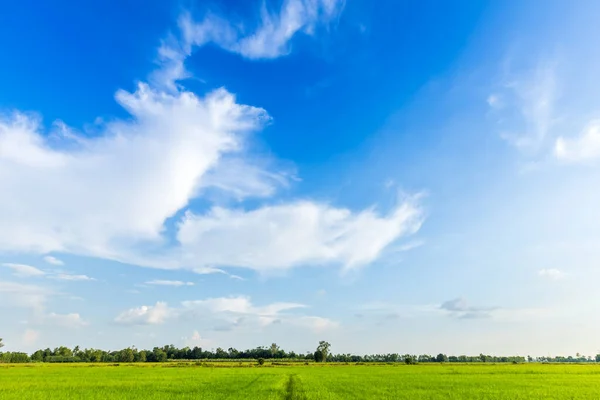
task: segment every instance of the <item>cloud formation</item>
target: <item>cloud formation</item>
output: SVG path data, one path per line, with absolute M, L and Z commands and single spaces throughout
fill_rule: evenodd
M 251 268 L 259 271 L 285 269 L 300 265 L 321 264 L 340 264 L 347 269 L 363 266 L 375 260 L 384 248 L 399 237 L 413 233 L 418 230 L 422 221 L 422 211 L 414 199 L 401 203 L 387 215 L 378 215 L 373 209 L 354 214 L 349 210 L 306 201 L 261 208 L 249 211 L 214 208 L 205 215 L 187 214 L 179 226 L 178 239 L 190 260 L 209 265 L 225 265 Z
M 3 266 L 12 269 L 14 276 L 21 277 L 32 277 L 43 276 L 47 273 L 39 269 L 29 265 L 12 263 L 5 263 L 1 265 Z
M 221 297 L 184 301 L 177 307 L 169 307 L 165 302 L 158 302 L 153 306 L 143 306 L 130 309 L 123 312 L 116 317 L 115 322 L 127 325 L 145 325 L 162 324 L 170 320 L 189 320 L 202 321 L 206 324 L 212 324 L 212 330 L 221 331 L 227 331 L 244 327 L 260 329 L 272 324 L 283 323 L 317 332 L 321 332 L 339 327 L 339 323 L 324 317 L 300 314 L 292 311 L 307 308 L 306 304 L 278 302 L 260 306 L 254 305 L 249 297 L 243 296 L 232 296 L 230 297 Z
M 150 80 L 157 85 L 171 91 L 177 90 L 177 81 L 191 76 L 184 64 L 186 58 L 191 55 L 194 49 L 211 43 L 227 51 L 238 54 L 249 59 L 273 59 L 290 53 L 290 41 L 298 34 L 313 35 L 319 26 L 326 28 L 339 17 L 345 5 L 345 0 L 284 0 L 278 12 L 271 12 L 264 2 L 260 14 L 260 21 L 254 29 L 248 30 L 244 24 L 231 22 L 209 11 L 200 22 L 194 20 L 189 13 L 184 13 L 179 20 L 179 34 L 166 37 L 159 49 L 159 60 L 162 67 L 152 74 Z
M 488 96 L 487 102 L 494 115 L 501 115 L 499 122 L 500 136 L 519 150 L 527 154 L 533 155 L 542 150 L 555 122 L 555 104 L 559 94 L 554 63 L 540 63 L 533 69 L 521 74 L 507 74 L 502 80 L 503 82 L 498 92 Z
M 272 58 L 287 54 L 291 38 L 298 33 L 313 34 L 317 27 L 329 24 L 341 13 L 345 2 L 333 0 L 285 0 L 278 14 L 263 9 L 259 25 L 249 33 L 210 14 L 198 25 L 186 13 L 180 21 L 181 37 L 173 35 L 165 40 L 158 52 L 162 62 L 156 73 L 172 81 L 151 78 L 150 83 L 139 83 L 133 92 L 119 90 L 114 98 L 130 114 L 130 118 L 95 125 L 95 136 L 84 136 L 60 122 L 50 136 L 43 131 L 40 117 L 17 111 L 0 118 L 0 169 L 11 173 L 0 175 L 0 192 L 12 195 L 0 197 L 0 226 L 12 229 L 0 229 L 0 252 L 8 250 L 29 253 L 66 253 L 103 258 L 136 265 L 167 269 L 187 269 L 200 273 L 227 273 L 223 268 L 240 267 L 262 272 L 308 265 L 334 265 L 349 270 L 374 262 L 388 245 L 418 230 L 424 218 L 418 197 L 402 198 L 389 212 L 378 212 L 373 208 L 356 211 L 308 199 L 285 202 L 273 201 L 279 189 L 288 185 L 294 174 L 271 158 L 254 155 L 248 150 L 252 132 L 260 129 L 271 120 L 265 109 L 237 103 L 233 94 L 220 87 L 201 97 L 175 84 L 175 80 L 185 76 L 183 62 L 195 48 L 211 42 L 249 58 Z M 192 200 L 201 199 L 211 203 L 213 191 L 239 205 L 225 207 L 214 204 L 202 212 L 190 207 Z M 77 281 L 93 280 L 87 275 L 53 274 L 54 279 Z M 244 199 L 261 197 L 265 202 L 248 207 Z M 47 255 L 45 261 L 58 266 L 63 262 Z M 181 64 L 174 73 L 173 62 Z
M 46 277 L 50 279 L 69 281 L 94 281 L 97 280 L 86 275 L 78 274 L 71 274 L 59 271 L 49 271 L 41 270 L 35 267 L 23 264 L 9 263 L 5 263 L 1 265 L 13 270 L 13 275 L 21 278 L 40 277 Z
M 556 158 L 562 161 L 571 163 L 588 162 L 600 158 L 600 120 L 596 120 L 589 123 L 580 135 L 575 137 L 567 137 L 561 136 L 556 139 L 554 149 L 554 154 Z
M 141 306 L 124 311 L 115 318 L 115 322 L 126 325 L 146 325 L 161 324 L 174 315 L 172 310 L 169 308 L 165 302 L 158 302 L 153 306 Z
M 440 309 L 448 312 L 450 316 L 461 319 L 472 319 L 487 318 L 491 317 L 493 311 L 498 309 L 495 307 L 478 307 L 470 306 L 465 299 L 461 298 L 457 298 L 450 300 L 446 301 L 440 305 Z
M 181 287 L 182 286 L 194 286 L 194 282 L 188 282 L 173 280 L 153 280 L 145 282 L 146 285 L 165 286 Z
M 565 274 L 561 271 L 559 269 L 553 268 L 549 268 L 551 269 L 540 269 L 537 274 L 541 277 L 547 278 L 553 280 L 559 280 L 563 278 L 564 278 Z

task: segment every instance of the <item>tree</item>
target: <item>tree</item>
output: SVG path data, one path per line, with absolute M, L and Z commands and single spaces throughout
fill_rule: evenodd
M 404 361 L 407 365 L 412 365 L 416 364 L 416 362 L 415 357 L 414 357 L 410 355 L 405 355 L 404 357 L 403 355 Z
M 125 362 L 129 363 L 134 362 L 135 358 L 135 356 L 133 350 L 134 349 L 129 348 L 121 350 L 117 356 L 117 360 L 120 362 Z
M 4 347 L 3 339 L 1 337 L 0 340 L 0 348 Z
M 448 360 L 448 356 L 444 354 L 441 353 L 436 356 L 436 361 L 441 363 L 443 362 L 447 362 Z
M 272 355 L 273 359 L 279 350 L 279 346 L 275 343 L 272 343 L 270 347 L 271 357 Z
M 31 360 L 37 362 L 43 362 L 44 360 L 44 354 L 43 350 L 38 350 L 31 355 Z
M 600 354 L 597 354 L 595 357 L 595 361 L 598 362 L 600 362 Z
M 314 354 L 314 358 L 316 362 L 324 362 L 328 359 L 327 358 L 329 351 L 330 346 L 331 346 L 328 342 L 324 341 L 320 341 L 318 346 Z

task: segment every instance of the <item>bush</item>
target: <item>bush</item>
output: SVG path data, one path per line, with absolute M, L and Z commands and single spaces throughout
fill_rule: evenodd
M 257 361 L 259 365 L 264 365 L 265 361 L 264 358 L 259 358 Z

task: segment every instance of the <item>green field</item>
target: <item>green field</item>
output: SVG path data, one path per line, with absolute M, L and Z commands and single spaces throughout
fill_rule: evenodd
M 70 364 L 65 365 L 47 364 L 0 365 L 0 399 L 250 399 L 600 399 L 600 365 L 549 365 L 533 364 L 511 365 L 384 365 L 304 365 L 251 367 L 217 364 L 167 364 L 142 365 Z

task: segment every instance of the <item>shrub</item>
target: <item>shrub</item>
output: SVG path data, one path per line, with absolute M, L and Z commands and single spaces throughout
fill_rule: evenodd
M 264 365 L 265 360 L 263 359 L 265 358 L 259 358 L 257 361 L 259 365 Z

